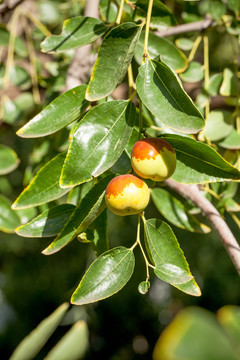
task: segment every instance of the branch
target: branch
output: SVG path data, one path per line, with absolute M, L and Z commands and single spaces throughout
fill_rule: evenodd
M 24 0 L 10 0 L 6 1 L 2 4 L 0 4 L 0 13 L 3 13 L 14 9 L 19 3 L 23 1 Z
M 167 186 L 178 193 L 186 199 L 190 200 L 199 207 L 202 213 L 210 222 L 219 236 L 223 244 L 235 267 L 240 276 L 240 247 L 236 239 L 227 224 L 221 216 L 220 214 L 210 201 L 205 198 L 202 194 L 199 189 L 196 185 L 187 185 L 178 183 L 170 179 L 164 181 Z
M 208 17 L 204 19 L 196 22 L 195 22 L 183 24 L 171 27 L 164 31 L 159 31 L 155 32 L 155 34 L 161 37 L 167 37 L 169 36 L 176 35 L 184 33 L 196 31 L 200 32 L 205 30 L 208 28 L 216 25 L 216 22 L 211 18 Z

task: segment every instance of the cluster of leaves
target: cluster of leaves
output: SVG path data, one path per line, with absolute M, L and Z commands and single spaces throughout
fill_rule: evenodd
M 64 303 L 55 310 L 55 311 L 41 322 L 18 346 L 10 357 L 11 360 L 20 360 L 33 359 L 45 344 L 61 322 L 63 322 L 69 314 L 67 311 L 69 307 L 69 303 Z M 84 320 L 79 320 L 69 329 L 61 339 L 51 350 L 44 359 L 51 360 L 58 358 L 73 360 L 83 358 L 88 346 L 88 331 L 86 323 Z
M 42 51 L 57 57 L 70 52 L 75 48 L 94 43 L 101 38 L 101 42 L 89 82 L 62 93 L 49 103 L 35 116 L 17 131 L 17 135 L 24 138 L 51 138 L 47 143 L 42 142 L 38 150 L 43 155 L 49 154 L 49 143 L 53 139 L 60 144 L 51 158 L 39 164 L 34 176 L 13 204 L 2 194 L 0 200 L 1 209 L 0 228 L 4 231 L 15 231 L 22 237 L 56 237 L 42 253 L 49 255 L 56 253 L 76 238 L 80 241 L 91 243 L 98 257 L 89 268 L 72 297 L 73 304 L 85 304 L 108 297 L 120 290 L 130 279 L 135 267 L 134 245 L 129 248 L 122 246 L 109 249 L 107 225 L 108 214 L 104 200 L 104 194 L 107 184 L 114 176 L 131 172 L 130 154 L 133 143 L 145 133 L 151 136 L 160 136 L 172 145 L 177 155 L 177 167 L 172 179 L 179 183 L 192 184 L 202 184 L 205 191 L 217 199 L 217 206 L 223 211 L 239 211 L 239 205 L 231 198 L 236 194 L 240 175 L 238 168 L 239 130 L 239 105 L 237 77 L 237 52 L 236 47 L 239 28 L 237 22 L 239 8 L 238 1 L 227 1 L 227 5 L 214 0 L 214 13 L 210 1 L 194 4 L 185 18 L 177 19 L 169 8 L 161 2 L 154 0 L 150 10 L 147 0 L 139 0 L 133 5 L 127 2 L 100 0 L 99 5 L 100 19 L 83 16 L 73 17 L 65 21 L 60 35 L 48 35 L 41 43 Z M 186 260 L 171 227 L 164 221 L 155 218 L 144 220 L 145 248 L 156 276 L 191 295 L 200 296 L 200 290 L 190 271 Z M 199 211 L 161 186 L 152 188 L 151 197 L 158 211 L 169 223 L 192 232 L 206 232 L 211 230 L 194 215 Z M 190 32 L 186 38 L 178 36 L 175 43 L 160 36 L 158 32 L 175 25 L 180 21 L 190 22 L 192 12 L 198 20 L 207 12 L 214 18 L 214 29 L 199 36 Z M 224 31 L 227 40 L 232 42 L 231 62 L 210 74 L 208 41 L 212 35 L 211 31 Z M 3 175 L 11 172 L 18 166 L 19 160 L 11 148 L 2 145 L 0 149 L 0 170 Z M 117 86 L 126 80 L 127 73 L 129 84 L 129 99 L 116 101 L 111 95 Z M 194 103 L 182 85 L 199 83 L 200 89 Z M 218 94 L 228 109 L 215 109 L 209 112 L 211 102 Z M 148 275 L 146 281 L 140 284 L 139 290 L 144 293 L 149 289 Z M 194 60 L 202 51 L 204 55 L 204 64 Z M 6 114 L 7 104 L 5 100 L 4 105 L 3 120 L 9 119 Z M 145 23 L 151 10 L 151 24 Z M 204 48 L 199 49 L 203 38 Z M 36 208 L 41 212 L 36 217 Z M 145 259 L 145 252 L 140 244 Z M 5 34 L 10 35 L 4 27 Z

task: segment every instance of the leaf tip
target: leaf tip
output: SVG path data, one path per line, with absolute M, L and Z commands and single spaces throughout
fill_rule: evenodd
M 20 209 L 19 208 L 17 202 L 16 201 L 11 205 L 11 209 L 16 210 Z
M 51 250 L 51 246 L 48 246 L 48 247 L 44 249 L 41 253 L 44 255 L 50 255 L 54 253 L 55 252 Z

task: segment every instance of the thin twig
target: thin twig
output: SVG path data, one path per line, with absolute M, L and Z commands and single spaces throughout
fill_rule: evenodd
M 202 213 L 210 222 L 219 236 L 223 244 L 235 267 L 240 276 L 240 247 L 237 241 L 232 232 L 225 221 L 217 210 L 211 202 L 204 197 L 199 189 L 196 185 L 191 185 L 181 184 L 176 182 L 171 179 L 168 179 L 164 182 L 167 186 L 178 193 L 186 199 L 191 200 L 200 209 Z
M 155 32 L 155 34 L 161 37 L 165 37 L 182 34 L 182 33 L 193 32 L 195 31 L 200 32 L 205 30 L 208 28 L 216 25 L 216 22 L 211 18 L 205 18 L 205 19 L 195 22 L 183 24 L 171 27 L 163 31 L 159 31 Z

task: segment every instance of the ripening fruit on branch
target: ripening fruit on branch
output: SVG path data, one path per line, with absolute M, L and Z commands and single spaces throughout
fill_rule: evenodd
M 144 181 L 135 176 L 130 174 L 122 175 L 116 177 L 110 181 L 106 189 L 105 196 L 105 200 L 108 207 L 112 212 L 116 214 L 121 216 L 137 214 L 141 212 L 145 209 L 148 204 L 150 196 L 150 190 L 147 185 Z
M 132 167 L 136 174 L 143 178 L 150 179 L 154 181 L 162 181 L 170 177 L 174 173 L 176 166 L 176 155 L 174 150 L 170 144 L 166 141 L 162 139 L 158 138 L 146 138 L 136 142 L 132 150 L 131 159 Z

